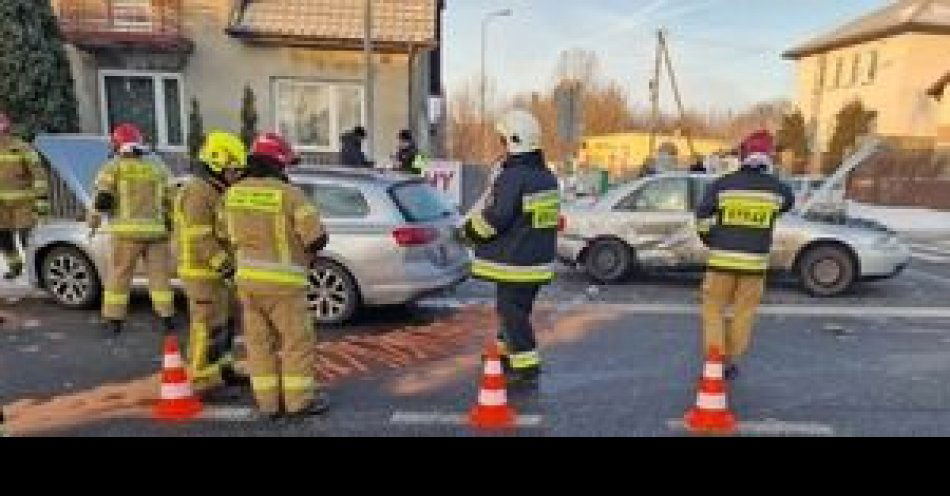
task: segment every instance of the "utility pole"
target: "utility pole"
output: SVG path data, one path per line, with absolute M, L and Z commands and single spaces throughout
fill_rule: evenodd
M 375 73 L 373 59 L 373 36 L 372 27 L 373 17 L 372 4 L 373 0 L 365 0 L 364 35 L 364 49 L 366 70 L 364 94 L 365 92 L 367 143 L 368 153 L 371 161 L 375 155 L 375 137 L 376 133 L 375 118 Z
M 685 126 L 686 120 L 686 113 L 679 88 L 669 52 L 668 45 L 666 41 L 664 32 L 661 30 L 659 34 L 660 46 L 663 53 L 675 99 L 679 112 L 681 125 L 684 125 L 685 134 L 689 151 L 691 156 L 691 160 L 696 157 L 696 153 L 690 130 Z
M 649 144 L 648 159 L 655 159 L 656 143 L 659 125 L 660 99 L 660 76 L 662 68 L 662 62 L 661 49 L 663 41 L 663 32 L 661 28 L 658 32 L 658 41 L 655 54 L 655 65 L 653 77 L 650 83 L 650 94 L 652 110 L 651 121 L 651 130 Z

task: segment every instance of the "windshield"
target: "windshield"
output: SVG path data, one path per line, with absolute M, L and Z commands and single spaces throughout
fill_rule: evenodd
M 395 202 L 408 222 L 417 223 L 425 223 L 447 218 L 452 216 L 452 210 L 442 198 L 436 189 L 424 182 L 411 182 L 394 186 L 390 192 Z

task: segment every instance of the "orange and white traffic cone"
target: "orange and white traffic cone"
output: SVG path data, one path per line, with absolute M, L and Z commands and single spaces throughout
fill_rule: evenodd
M 497 343 L 492 342 L 489 346 L 477 405 L 472 410 L 469 415 L 469 424 L 473 427 L 483 429 L 503 429 L 515 427 L 517 415 L 514 409 L 508 405 L 507 399 L 506 382 L 502 366 L 501 358 Z
M 687 412 L 685 419 L 686 428 L 691 432 L 699 434 L 734 434 L 737 427 L 737 421 L 734 415 L 728 408 L 728 388 L 724 376 L 724 356 L 718 348 L 713 348 L 704 368 L 703 376 L 699 384 L 696 407 Z
M 153 415 L 156 420 L 169 421 L 186 421 L 196 418 L 204 408 L 201 401 L 194 395 L 189 381 L 176 336 L 168 336 L 165 340 L 161 392 L 161 396 L 153 410 Z

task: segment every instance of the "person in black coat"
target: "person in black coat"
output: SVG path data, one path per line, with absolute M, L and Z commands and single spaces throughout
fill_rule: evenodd
M 341 136 L 341 150 L 340 157 L 341 165 L 348 167 L 371 167 L 375 164 L 367 159 L 362 149 L 362 144 L 368 135 L 363 127 L 359 126 Z

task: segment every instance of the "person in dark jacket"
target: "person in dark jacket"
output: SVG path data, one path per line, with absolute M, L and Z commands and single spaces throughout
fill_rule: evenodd
M 497 284 L 497 310 L 501 323 L 499 343 L 512 386 L 532 388 L 537 386 L 541 368 L 541 360 L 534 331 L 530 319 L 535 301 L 541 288 L 554 280 L 553 265 L 556 254 L 556 240 L 560 217 L 560 194 L 557 179 L 547 166 L 540 148 L 541 136 L 540 125 L 533 115 L 517 109 L 505 115 L 498 124 L 498 131 L 504 138 L 507 154 L 483 204 L 471 213 L 459 236 L 474 247 L 475 259 L 471 270 L 475 277 Z
M 401 130 L 398 136 L 398 147 L 395 158 L 400 171 L 411 174 L 420 174 L 423 172 L 417 169 L 417 158 L 420 154 L 411 131 L 407 130 Z
M 774 139 L 767 131 L 759 131 L 748 137 L 740 146 L 741 169 L 719 179 L 711 185 L 696 212 L 698 233 L 710 250 L 706 276 L 702 288 L 702 316 L 706 357 L 715 349 L 727 356 L 726 378 L 733 381 L 739 373 L 736 363 L 749 349 L 755 316 L 763 295 L 776 222 L 779 216 L 791 210 L 795 200 L 791 189 L 770 173 L 775 153 Z M 734 306 L 734 315 L 727 329 L 725 322 L 725 311 L 727 306 Z
M 373 162 L 369 161 L 363 152 L 362 145 L 367 136 L 366 130 L 362 127 L 358 126 L 351 131 L 344 134 L 341 138 L 341 152 L 340 157 L 341 165 L 348 167 L 357 167 L 361 168 L 374 166 Z

